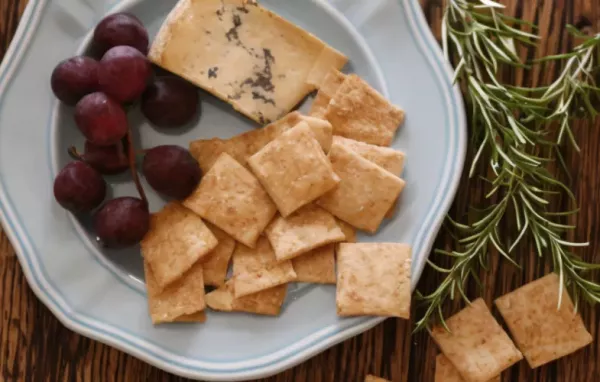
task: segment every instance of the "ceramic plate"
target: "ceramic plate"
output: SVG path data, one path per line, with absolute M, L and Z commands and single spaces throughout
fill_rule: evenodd
M 82 334 L 111 345 L 173 373 L 199 379 L 229 381 L 262 377 L 282 371 L 339 342 L 373 327 L 383 319 L 368 317 L 344 319 L 336 317 L 335 288 L 330 286 L 291 285 L 281 317 L 269 318 L 238 314 L 210 313 L 205 325 L 166 325 L 153 327 L 148 316 L 139 250 L 112 252 L 99 250 L 86 228 L 88 222 L 75 220 L 54 202 L 52 194 L 53 177 L 67 161 L 66 148 L 73 144 L 81 146 L 83 140 L 72 122 L 72 110 L 60 105 L 53 96 L 48 83 L 52 69 L 61 60 L 84 50 L 91 30 L 104 14 L 122 10 L 134 12 L 154 35 L 177 0 L 30 0 L 14 39 L 0 69 L 0 215 L 4 228 L 15 248 L 29 283 L 36 294 L 66 326 Z M 414 249 L 413 286 L 420 276 L 437 231 L 452 200 L 463 165 L 466 131 L 461 99 L 451 82 L 451 75 L 428 28 L 417 0 L 263 0 L 262 4 L 313 33 L 350 57 L 346 71 L 356 72 L 407 112 L 407 119 L 392 146 L 407 153 L 406 186 L 396 217 L 384 225 L 376 236 L 360 238 L 365 241 L 394 241 L 411 243 Z M 190 140 L 215 136 L 228 137 L 257 127 L 208 94 L 203 97 L 203 115 L 193 125 L 169 134 L 153 129 L 134 111 L 130 116 L 142 147 L 150 147 L 158 143 L 187 145 Z M 135 195 L 133 186 L 127 177 L 110 179 L 114 196 Z M 151 210 L 157 211 L 165 202 L 151 193 Z

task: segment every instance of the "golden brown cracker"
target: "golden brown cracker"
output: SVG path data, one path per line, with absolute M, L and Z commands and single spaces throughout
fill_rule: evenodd
M 339 177 L 341 181 L 337 187 L 319 198 L 316 203 L 337 217 L 355 227 L 372 233 L 376 232 L 387 213 L 404 188 L 404 181 L 342 145 L 334 143 L 329 153 L 329 157 L 334 171 Z
M 352 74 L 347 76 L 345 80 L 329 103 L 324 115 L 324 118 L 331 122 L 335 134 L 356 140 L 380 146 L 389 146 L 392 141 L 397 130 L 404 120 L 404 111 L 392 104 L 357 75 Z
M 331 243 L 344 241 L 345 237 L 343 231 L 339 228 L 333 215 L 312 203 L 301 208 L 286 218 L 278 216 L 267 226 L 265 232 L 272 246 L 278 261 L 290 259 L 314 249 Z
M 276 207 L 257 179 L 245 168 L 227 154 L 223 153 L 208 173 L 204 176 L 196 190 L 183 202 L 185 206 L 215 225 L 220 228 L 239 242 L 253 248 L 258 237 L 276 213 Z
M 244 312 L 265 315 L 279 315 L 282 306 L 285 299 L 287 289 L 287 285 L 282 285 L 272 288 L 250 295 L 238 298 L 234 298 L 234 280 L 232 279 L 218 289 L 207 294 L 206 297 L 206 302 L 209 307 L 214 310 L 230 312 Z
M 560 308 L 558 309 L 560 279 L 557 274 L 552 273 L 511 292 L 497 299 L 495 303 L 510 331 L 517 345 L 532 368 L 536 368 L 547 363 L 572 353 L 590 344 L 594 339 L 586 329 L 581 317 L 575 310 L 570 297 L 566 290 L 563 290 Z
M 468 306 L 450 318 L 445 320 L 450 332 L 441 326 L 434 327 L 431 332 L 433 338 L 445 355 L 464 379 L 468 381 L 487 381 L 499 375 L 503 371 L 522 359 L 522 355 L 502 328 L 494 318 L 482 299 L 477 299 Z
M 296 273 L 298 282 L 329 284 L 336 284 L 334 244 L 329 244 L 322 247 L 314 249 L 295 258 L 292 261 L 293 266 Z
M 220 244 L 210 252 L 202 262 L 204 271 L 204 281 L 206 285 L 216 286 L 220 286 L 224 284 L 230 262 L 236 243 L 234 239 L 226 233 L 217 227 L 209 223 L 208 224 L 209 228 L 218 240 Z
M 435 378 L 434 382 L 466 382 L 445 355 L 439 354 L 436 358 Z M 501 380 L 500 375 L 488 381 L 491 382 L 500 382 Z
M 179 317 L 195 314 L 205 309 L 203 273 L 201 264 L 196 264 L 178 280 L 174 282 L 162 290 L 156 281 L 152 269 L 147 261 L 144 261 L 144 269 L 150 315 L 154 324 L 178 321 Z
M 306 122 L 301 122 L 293 128 L 271 142 L 257 153 L 248 159 L 248 164 L 277 206 L 282 216 L 286 217 L 300 208 L 316 199 L 337 186 L 339 179 L 334 172 L 330 163 Z
M 346 79 L 346 75 L 332 68 L 325 77 L 313 102 L 309 115 L 315 117 L 323 118 L 324 116 L 330 101 L 335 95 L 339 88 Z
M 340 243 L 337 255 L 338 273 L 336 303 L 338 315 L 345 316 L 367 315 L 384 316 L 394 316 L 408 319 L 410 315 L 411 291 L 411 247 L 405 244 L 393 243 Z
M 218 240 L 204 223 L 200 217 L 177 202 L 171 202 L 160 211 L 152 215 L 150 229 L 142 241 L 141 246 L 142 255 L 152 268 L 153 273 L 158 285 L 162 288 L 178 279 L 198 261 L 211 252 L 218 244 Z
M 266 237 L 261 236 L 258 240 L 254 249 L 239 244 L 233 254 L 233 272 L 235 295 L 236 298 L 245 296 L 296 280 L 297 276 L 293 268 L 291 261 L 284 261 L 278 262 L 271 246 Z

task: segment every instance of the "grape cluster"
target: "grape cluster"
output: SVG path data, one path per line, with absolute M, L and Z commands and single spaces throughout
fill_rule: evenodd
M 139 182 L 136 164 L 136 153 L 144 152 L 143 173 L 150 185 L 158 192 L 170 198 L 183 199 L 195 189 L 200 181 L 201 172 L 197 162 L 186 149 L 176 146 L 167 145 L 136 151 L 131 140 L 131 130 L 124 105 L 130 105 L 140 100 L 142 112 L 153 125 L 166 128 L 183 126 L 193 120 L 199 112 L 199 95 L 196 87 L 181 79 L 160 71 L 155 74 L 147 56 L 149 40 L 147 31 L 139 19 L 129 13 L 117 13 L 106 17 L 97 26 L 94 32 L 91 51 L 99 60 L 85 56 L 72 57 L 58 64 L 51 75 L 51 87 L 56 97 L 65 104 L 74 107 L 74 118 L 77 126 L 86 139 L 84 150 L 81 154 L 74 146 L 68 152 L 75 161 L 67 164 L 56 177 L 54 184 L 54 197 L 61 206 L 75 214 L 94 213 L 93 229 L 100 243 L 107 248 L 118 248 L 137 245 L 150 229 L 150 213 L 144 190 Z M 122 173 L 131 170 L 140 197 L 115 198 L 104 203 L 108 185 L 102 176 Z

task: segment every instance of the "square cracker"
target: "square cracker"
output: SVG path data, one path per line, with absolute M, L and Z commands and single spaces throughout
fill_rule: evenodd
M 331 100 L 323 117 L 332 123 L 334 134 L 357 140 L 381 146 L 389 146 L 398 128 L 405 119 L 404 111 L 393 105 L 367 83 L 356 75 L 352 74 L 347 77 Z
M 206 303 L 212 310 L 231 312 L 244 312 L 265 315 L 278 315 L 284 302 L 287 290 L 287 285 L 281 285 L 250 295 L 238 298 L 234 297 L 234 279 L 231 279 L 218 289 L 211 292 L 206 295 Z
M 528 284 L 497 299 L 495 303 L 506 323 L 516 343 L 532 368 L 535 368 L 574 352 L 591 343 L 593 339 L 589 332 L 587 331 L 579 314 L 575 312 L 572 302 L 567 292 L 563 290 L 561 306 L 557 309 L 558 305 L 559 277 L 553 273 Z
M 443 326 L 437 326 L 432 329 L 431 334 L 434 340 L 463 378 L 469 381 L 477 381 L 482 382 L 487 381 L 499 375 L 503 371 L 522 359 L 522 355 L 502 328 L 494 318 L 482 299 L 477 299 L 468 306 L 445 321 L 450 331 L 449 333 Z
M 411 291 L 411 247 L 405 244 L 393 243 L 341 243 L 337 254 L 338 260 L 338 274 L 336 299 L 338 315 L 343 316 L 369 315 L 384 316 L 394 316 L 408 319 L 410 315 Z
M 315 138 L 319 141 L 325 152 L 328 152 L 332 141 L 332 127 L 329 122 L 318 118 L 304 116 L 295 111 L 268 125 L 233 137 L 229 139 L 214 138 L 206 140 L 200 140 L 192 141 L 189 146 L 191 155 L 197 160 L 203 172 L 207 173 L 221 154 L 225 152 L 231 156 L 243 166 L 247 167 L 247 159 L 256 153 L 266 145 L 284 132 L 292 128 L 302 121 L 307 122 L 313 131 Z
M 277 206 L 282 216 L 287 217 L 295 211 L 336 187 L 340 180 L 334 172 L 330 163 L 306 122 L 302 122 L 297 125 L 274 140 L 257 153 L 248 159 L 248 164 Z
M 213 233 L 219 242 L 216 248 L 211 251 L 202 261 L 204 273 L 204 284 L 218 287 L 224 284 L 226 277 L 229 265 L 236 243 L 234 239 L 226 233 L 217 227 L 209 223 L 207 224 Z
M 346 79 L 346 75 L 332 68 L 328 74 L 326 75 L 314 100 L 310 110 L 309 115 L 314 117 L 323 118 L 324 116 L 330 101 L 335 95 L 339 88 Z
M 257 239 L 276 213 L 276 207 L 257 179 L 245 168 L 224 152 L 208 173 L 204 176 L 196 190 L 183 202 L 185 206 L 223 230 L 239 242 L 247 246 L 254 247 Z
M 345 221 L 355 227 L 372 233 L 376 232 L 387 213 L 405 186 L 405 182 L 396 176 L 364 158 L 348 148 L 337 143 L 333 143 L 329 156 L 334 172 L 342 179 L 338 186 L 318 199 L 317 204 L 327 210 L 338 218 Z
M 336 283 L 334 244 L 330 244 L 319 248 L 317 248 L 293 259 L 292 262 L 294 269 L 297 275 L 297 281 L 311 283 L 332 284 Z
M 210 253 L 218 245 L 218 240 L 204 223 L 201 218 L 177 202 L 171 202 L 160 211 L 152 215 L 149 231 L 142 241 L 141 246 L 142 255 L 151 267 L 158 286 L 162 288 L 176 280 L 199 260 Z
M 365 378 L 365 382 L 391 382 L 387 380 L 382 378 L 371 375 L 367 375 Z
M 434 382 L 466 382 L 458 372 L 456 369 L 444 354 L 439 354 L 436 358 L 435 378 Z M 501 380 L 500 375 L 488 381 L 491 382 L 500 382 Z
M 403 171 L 404 167 L 405 154 L 400 151 L 389 148 L 374 145 L 339 136 L 334 136 L 332 141 L 347 147 L 364 158 L 374 163 L 388 171 L 399 178 Z M 388 218 L 392 218 L 396 209 L 397 200 L 384 217 Z
M 144 269 L 150 315 L 154 324 L 193 319 L 187 316 L 196 314 L 204 309 L 206 305 L 204 291 L 203 272 L 201 264 L 196 264 L 178 280 L 165 288 L 161 289 L 156 280 L 152 269 L 146 260 L 144 263 Z
M 350 149 L 362 157 L 372 162 L 388 171 L 394 175 L 400 177 L 404 168 L 405 154 L 402 152 L 391 148 L 374 145 L 339 136 L 333 136 L 333 143 L 337 143 Z
M 277 260 L 280 261 L 293 258 L 314 249 L 331 243 L 345 241 L 345 236 L 343 232 L 336 223 L 335 217 L 323 209 L 311 203 L 298 210 L 286 218 L 279 216 L 274 219 L 267 227 L 265 232 L 275 252 Z
M 233 270 L 235 297 L 237 298 L 262 291 L 283 284 L 296 280 L 297 276 L 290 261 L 277 262 L 274 252 L 266 237 L 261 236 L 256 244 L 256 248 L 252 249 L 242 245 L 238 245 L 233 255 Z

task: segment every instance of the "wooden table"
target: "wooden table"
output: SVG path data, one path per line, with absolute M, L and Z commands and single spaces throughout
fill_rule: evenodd
M 30 290 L 9 242 L 0 230 L 0 300 L 2 312 L 0 319 L 0 381 L 180 381 L 184 379 L 170 375 L 121 352 L 73 333 L 58 322 L 45 306 L 41 304 Z M 436 347 L 426 333 L 410 334 L 414 323 L 390 318 L 374 329 L 330 349 L 299 366 L 266 381 L 339 382 L 362 381 L 368 372 L 395 381 L 433 381 Z M 591 242 L 590 246 L 579 253 L 588 260 L 600 261 L 600 180 L 600 121 L 579 123 L 575 130 L 581 149 L 581 154 L 569 153 L 566 160 L 574 180 L 572 185 L 582 208 L 576 222 L 578 227 L 573 239 Z M 600 6 L 597 0 L 505 0 L 507 13 L 538 23 L 542 37 L 539 54 L 548 54 L 566 50 L 571 42 L 561 26 L 566 23 L 584 25 L 589 21 L 600 29 Z M 504 381 L 600 381 L 600 344 L 599 333 L 600 307 L 591 308 L 585 305 L 582 315 L 595 340 L 592 346 L 532 372 L 524 361 L 504 374 Z M 483 277 L 485 288 L 484 296 L 489 303 L 494 298 L 548 272 L 547 264 L 540 262 L 525 250 L 520 255 L 523 272 L 493 258 L 491 272 Z M 28 0 L 0 0 L 0 51 L 4 55 Z M 516 84 L 545 83 L 557 74 L 552 66 L 541 71 L 538 67 L 530 73 L 514 72 L 508 78 Z M 463 210 L 468 200 L 481 200 L 482 193 L 479 187 L 464 181 L 452 213 Z M 422 0 L 424 10 L 435 34 L 439 35 L 439 21 L 442 14 L 442 0 Z M 432 270 L 426 270 L 418 287 L 426 289 L 438 284 L 440 278 Z M 446 304 L 447 315 L 457 310 L 459 305 Z M 437 245 L 442 245 L 450 239 L 442 232 Z

